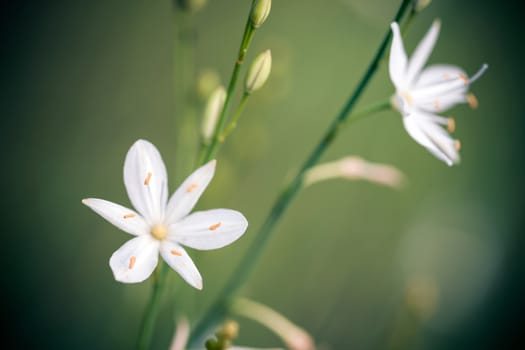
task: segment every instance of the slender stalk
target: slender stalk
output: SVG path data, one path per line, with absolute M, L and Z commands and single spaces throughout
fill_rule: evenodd
M 237 123 L 243 111 L 247 101 L 250 94 L 246 93 L 245 92 L 235 112 L 227 126 L 224 131 L 221 135 L 220 138 L 220 142 L 224 142 L 225 140 L 237 126 Z
M 387 99 L 380 101 L 367 106 L 360 110 L 352 114 L 352 119 L 347 119 L 343 122 L 346 126 L 351 123 L 354 123 L 376 113 L 387 110 L 392 108 L 392 105 L 390 99 Z
M 161 298 L 162 292 L 165 289 L 167 273 L 169 270 L 167 264 L 162 261 L 158 266 L 155 275 L 152 293 L 143 319 L 137 347 L 140 350 L 147 350 L 150 346 L 158 311 Z
M 174 66 L 173 78 L 174 80 L 174 100 L 180 100 L 181 112 L 177 114 L 178 118 L 175 119 L 179 127 L 187 123 L 191 123 L 191 117 L 193 113 L 194 102 L 191 95 L 195 75 L 194 56 L 194 44 L 195 30 L 191 13 L 175 13 L 176 18 L 174 34 L 176 41 L 173 54 Z M 149 302 L 144 314 L 138 341 L 138 348 L 145 350 L 149 348 L 155 325 L 162 294 L 164 290 L 169 269 L 165 263 L 160 263 L 156 270 L 155 277 Z M 179 147 L 185 149 L 192 148 L 193 142 L 183 133 L 178 132 L 178 139 Z M 181 169 L 180 175 L 187 171 L 189 159 L 183 158 L 176 169 Z M 176 89 L 180 85 L 180 90 Z
M 333 141 L 341 127 L 349 116 L 353 108 L 371 79 L 377 70 L 380 61 L 386 51 L 391 35 L 390 27 L 382 41 L 371 63 L 352 94 L 321 139 L 289 185 L 280 194 L 262 226 L 245 255 L 217 298 L 205 314 L 204 318 L 194 327 L 189 343 L 189 347 L 196 347 L 199 340 L 219 321 L 223 319 L 229 307 L 230 299 L 246 281 L 249 273 L 254 267 L 270 238 L 274 228 L 300 189 L 306 171 L 317 163 L 328 147 Z M 397 13 L 393 20 L 399 22 L 412 0 L 403 0 Z
M 200 164 L 203 164 L 210 160 L 214 157 L 221 142 L 221 134 L 224 127 L 229 106 L 230 106 L 232 98 L 234 94 L 239 75 L 240 69 L 242 65 L 255 31 L 251 21 L 250 16 L 248 16 L 240 48 L 234 66 L 228 87 L 226 99 L 218 121 L 215 130 L 210 146 L 206 147 L 205 157 L 202 157 Z M 253 0 L 252 5 L 253 7 Z
M 187 11 L 178 11 L 174 14 L 175 18 L 176 42 L 174 46 L 174 90 L 180 89 L 176 99 L 180 108 L 176 114 L 175 120 L 178 132 L 177 135 L 177 149 L 183 149 L 187 152 L 176 152 L 177 156 L 176 178 L 180 177 L 192 170 L 193 162 L 193 157 L 189 156 L 196 147 L 193 135 L 196 129 L 196 117 L 195 82 L 196 75 L 195 58 L 196 32 L 194 14 Z

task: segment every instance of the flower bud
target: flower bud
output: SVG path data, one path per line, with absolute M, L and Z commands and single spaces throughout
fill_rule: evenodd
M 398 189 L 402 187 L 406 182 L 404 174 L 399 170 L 392 166 L 384 164 L 372 163 L 358 157 L 349 156 L 339 160 L 318 165 L 312 168 L 305 174 L 304 185 L 307 186 L 323 181 L 340 178 L 350 180 L 365 180 L 376 184 Z
M 272 60 L 270 50 L 267 50 L 257 56 L 251 65 L 246 76 L 245 85 L 245 91 L 248 95 L 259 89 L 264 85 L 270 73 Z
M 206 4 L 208 0 L 175 0 L 176 4 L 183 10 L 190 12 L 196 12 L 203 8 Z
M 426 8 L 428 6 L 429 6 L 432 0 L 416 0 L 413 6 L 414 12 L 420 12 Z
M 307 333 L 304 329 L 296 325 L 276 311 L 266 306 L 248 299 L 237 299 L 233 305 L 233 311 L 240 315 L 244 316 L 258 322 L 279 336 L 289 350 L 316 350 L 315 342 L 311 335 Z
M 220 76 L 215 70 L 207 68 L 199 72 L 198 75 L 195 89 L 198 96 L 199 100 L 207 100 L 211 94 L 221 83 Z
M 252 7 L 250 18 L 251 23 L 254 28 L 258 28 L 265 22 L 270 12 L 271 8 L 271 0 L 255 0 L 255 1 Z
M 204 115 L 201 132 L 202 138 L 205 143 L 208 143 L 211 139 L 213 135 L 216 125 L 224 104 L 226 97 L 226 92 L 223 86 L 218 86 L 213 92 L 210 96 L 207 102 L 205 110 Z

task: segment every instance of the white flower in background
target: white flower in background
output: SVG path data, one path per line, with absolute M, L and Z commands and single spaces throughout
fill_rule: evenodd
M 197 212 L 189 214 L 210 182 L 214 174 L 216 161 L 212 161 L 199 168 L 189 176 L 168 200 L 167 172 L 164 163 L 156 147 L 148 141 L 138 140 L 132 146 L 127 154 L 124 166 L 124 181 L 129 198 L 136 211 L 108 201 L 94 198 L 84 199 L 82 202 L 111 223 L 127 233 L 136 236 L 119 248 L 111 257 L 109 263 L 116 280 L 125 283 L 140 283 L 149 277 L 157 265 L 159 253 L 169 266 L 179 273 L 184 280 L 197 289 L 202 289 L 202 277 L 183 246 L 201 250 L 207 250 L 221 248 L 235 241 L 246 231 L 248 222 L 240 212 L 226 209 L 217 209 Z
M 468 93 L 468 86 L 479 78 L 487 68 L 486 63 L 473 77 L 468 78 L 465 72 L 458 67 L 450 65 L 432 65 L 423 69 L 432 51 L 438 37 L 440 28 L 440 22 L 436 20 L 415 50 L 412 56 L 408 61 L 403 44 L 398 23 L 392 23 L 393 38 L 390 55 L 389 66 L 390 77 L 396 89 L 396 93 L 393 99 L 393 103 L 403 116 L 404 127 L 413 139 L 450 166 L 459 162 L 459 141 L 452 138 L 442 126 L 447 126 L 449 132 L 453 132 L 455 124 L 453 119 L 440 116 L 434 113 L 442 112 L 460 103 L 468 103 L 474 108 L 478 105 L 474 95 Z

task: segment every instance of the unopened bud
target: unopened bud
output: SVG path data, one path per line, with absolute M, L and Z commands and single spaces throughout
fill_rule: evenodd
M 208 0 L 175 0 L 176 4 L 183 10 L 190 12 L 196 12 L 203 8 L 206 4 Z
M 223 107 L 226 97 L 226 92 L 223 86 L 218 86 L 213 92 L 210 96 L 207 102 L 204 114 L 204 117 L 201 131 L 203 140 L 206 144 L 211 140 L 219 117 Z
M 217 338 L 224 341 L 224 340 L 231 341 L 238 337 L 239 329 L 239 325 L 236 321 L 228 320 L 223 324 L 221 328 L 216 334 Z
M 314 340 L 304 329 L 296 325 L 279 313 L 268 307 L 259 303 L 246 299 L 237 299 L 233 305 L 233 311 L 239 314 L 256 321 L 263 325 L 280 337 L 286 345 L 287 349 L 292 350 L 315 350 L 316 348 Z
M 358 157 L 346 157 L 339 160 L 318 165 L 310 169 L 306 174 L 304 180 L 304 185 L 307 186 L 323 181 L 340 178 L 350 180 L 364 180 L 381 185 L 393 188 L 401 188 L 406 182 L 405 177 L 401 171 L 391 165 L 372 163 Z
M 250 67 L 247 74 L 245 82 L 245 93 L 250 94 L 259 89 L 263 86 L 268 78 L 271 71 L 271 66 L 272 62 L 270 50 L 267 50 L 257 56 Z
M 250 18 L 251 23 L 254 28 L 258 28 L 265 22 L 270 12 L 271 8 L 271 0 L 255 0 L 255 1 L 252 7 Z
M 429 6 L 432 0 L 416 0 L 414 3 L 414 7 L 413 7 L 415 12 L 419 12 L 423 10 L 428 6 Z
M 196 88 L 196 92 L 200 100 L 206 100 L 211 94 L 221 83 L 220 76 L 215 70 L 211 69 L 204 69 L 199 72 L 197 79 Z

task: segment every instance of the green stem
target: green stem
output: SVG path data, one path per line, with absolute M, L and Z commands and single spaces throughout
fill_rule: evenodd
M 180 100 L 181 111 L 176 119 L 179 128 L 190 120 L 193 107 L 193 100 L 191 94 L 193 90 L 193 83 L 195 75 L 194 56 L 194 30 L 193 20 L 190 13 L 175 13 L 174 16 L 180 15 L 176 23 L 174 35 L 177 41 L 178 45 L 174 45 L 174 52 L 173 56 L 174 60 L 174 98 Z M 161 263 L 158 267 L 155 273 L 155 278 L 147 308 L 146 308 L 139 335 L 138 348 L 145 350 L 149 348 L 156 321 L 162 294 L 165 287 L 169 269 L 165 263 Z M 185 149 L 190 148 L 192 144 L 188 138 L 184 133 L 178 133 L 178 139 L 179 147 Z M 187 163 L 190 159 L 182 159 L 177 168 L 186 171 L 187 166 L 183 166 L 181 162 Z M 177 90 L 177 86 L 180 86 L 180 90 Z
M 344 121 L 345 125 L 352 123 L 354 123 L 378 112 L 384 111 L 392 108 L 392 105 L 390 99 L 386 99 L 367 106 L 364 108 L 352 114 L 352 119 L 347 119 Z
M 250 16 L 248 16 L 241 44 L 230 80 L 224 105 L 217 123 L 211 143 L 206 149 L 206 155 L 199 164 L 203 164 L 212 159 L 213 159 L 221 142 L 221 134 L 224 127 L 229 106 L 230 106 L 232 98 L 234 94 L 240 70 L 254 34 L 255 30 L 251 22 Z
M 236 110 L 229 123 L 220 137 L 220 142 L 224 142 L 231 132 L 236 128 L 237 124 L 238 121 L 241 115 L 250 94 L 245 92 Z
M 143 320 L 138 342 L 138 350 L 147 350 L 150 346 L 158 311 L 162 293 L 165 287 L 167 274 L 169 270 L 168 266 L 162 261 L 157 268 L 151 296 Z
M 217 298 L 205 314 L 204 318 L 194 327 L 189 343 L 189 348 L 198 346 L 197 342 L 219 321 L 223 319 L 229 307 L 231 297 L 236 293 L 246 280 L 268 242 L 274 228 L 300 189 L 306 171 L 317 163 L 327 148 L 333 141 L 341 127 L 347 119 L 356 103 L 371 79 L 377 70 L 380 61 L 386 51 L 391 36 L 391 32 L 389 28 L 372 61 L 361 80 L 340 112 L 336 117 L 312 152 L 289 185 L 280 194 L 262 226 L 245 255 Z M 412 0 L 403 0 L 393 21 L 399 22 Z

